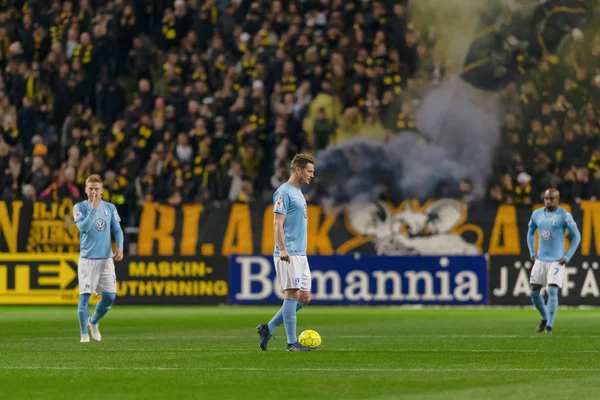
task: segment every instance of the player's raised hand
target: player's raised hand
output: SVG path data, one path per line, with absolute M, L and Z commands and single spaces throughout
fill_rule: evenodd
M 567 261 L 564 257 L 560 259 L 559 262 L 560 265 L 565 265 Z
M 117 261 L 119 261 L 123 260 L 123 250 L 118 248 L 115 253 L 115 257 L 113 258 Z
M 99 208 L 99 207 L 101 203 L 101 193 L 94 193 L 92 196 L 92 200 L 91 204 L 93 208 Z
M 290 257 L 287 251 L 285 250 L 281 250 L 280 253 L 280 260 L 290 263 Z

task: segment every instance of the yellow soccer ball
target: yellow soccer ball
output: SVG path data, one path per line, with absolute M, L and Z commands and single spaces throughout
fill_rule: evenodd
M 298 338 L 298 342 L 303 346 L 307 348 L 314 349 L 318 348 L 321 344 L 322 341 L 319 333 L 313 330 L 304 330 Z

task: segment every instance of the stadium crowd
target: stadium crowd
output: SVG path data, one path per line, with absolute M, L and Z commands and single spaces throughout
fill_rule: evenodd
M 0 193 L 3 200 L 28 199 L 55 200 L 66 196 L 81 200 L 85 178 L 91 173 L 101 173 L 105 180 L 105 200 L 115 203 L 131 222 L 138 206 L 148 200 L 174 204 L 193 201 L 250 201 L 270 197 L 274 188 L 287 179 L 289 162 L 296 152 L 316 153 L 331 143 L 340 143 L 357 134 L 384 139 L 415 128 L 414 111 L 425 91 L 458 70 L 434 58 L 440 21 L 425 20 L 404 1 L 321 0 L 317 1 L 267 0 L 148 0 L 142 1 L 108 0 L 48 1 L 0 0 L 0 62 L 3 72 L 0 82 Z M 499 203 L 532 204 L 543 186 L 558 186 L 566 201 L 594 198 L 600 191 L 600 151 L 599 147 L 600 39 L 588 37 L 568 63 L 550 55 L 522 82 L 511 84 L 502 94 L 507 108 L 503 136 L 487 200 Z

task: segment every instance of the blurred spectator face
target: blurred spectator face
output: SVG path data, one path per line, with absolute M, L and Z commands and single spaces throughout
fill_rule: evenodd
M 284 74 L 293 74 L 294 72 L 294 66 L 293 62 L 288 60 L 289 61 L 285 61 L 283 70 Z
M 164 128 L 165 122 L 163 117 L 159 116 L 158 116 L 153 119 L 153 125 L 155 129 L 160 131 L 161 130 Z
M 5 116 L 3 121 L 5 129 L 6 128 L 16 128 L 16 122 L 14 118 L 12 116 L 8 115 L 6 116 Z
M 510 174 L 507 173 L 502 176 L 502 182 L 503 186 L 508 187 L 512 185 L 512 178 Z
M 35 172 L 45 167 L 45 162 L 43 158 L 39 156 L 37 156 L 33 158 L 32 163 L 32 171 Z
M 573 87 L 573 81 L 569 79 L 566 79 L 564 85 L 565 91 L 570 91 Z
M 572 141 L 574 138 L 574 134 L 572 130 L 568 130 L 565 134 L 565 139 L 568 141 Z
M 36 201 L 37 197 L 35 188 L 33 185 L 27 184 L 23 186 L 22 191 L 23 197 L 27 200 Z
M 74 42 L 76 42 L 79 35 L 78 31 L 77 30 L 72 28 L 73 29 L 69 29 L 68 34 L 68 40 Z
M 141 79 L 139 83 L 139 88 L 140 92 L 144 93 L 149 92 L 151 88 L 149 80 L 145 79 Z
M 67 167 L 64 171 L 64 181 L 69 184 L 73 184 L 76 178 L 75 169 L 72 167 Z
M 242 167 L 240 162 L 238 161 L 232 161 L 230 167 L 232 175 L 236 176 L 240 176 L 242 173 Z
M 81 44 L 84 46 L 86 46 L 90 44 L 91 42 L 90 35 L 86 32 L 85 32 L 81 34 Z
M 252 181 L 248 179 L 244 179 L 242 185 L 242 191 L 243 191 L 248 194 L 252 194 L 253 192 L 253 183 Z
M 68 153 L 69 159 L 78 160 L 80 156 L 80 149 L 76 146 L 74 145 L 69 148 Z
M 576 172 L 576 179 L 579 181 L 587 181 L 589 176 L 588 169 L 586 168 L 578 168 Z
M 141 116 L 141 123 L 146 126 L 151 126 L 152 122 L 150 116 L 146 114 L 145 114 Z
M 197 101 L 193 100 L 188 103 L 188 110 L 189 114 L 197 114 L 199 110 L 199 105 Z
M 200 131 L 204 131 L 206 128 L 206 123 L 204 119 L 202 118 L 198 118 L 195 120 L 194 129 Z
M 543 115 L 550 115 L 552 111 L 551 105 L 547 103 L 543 103 L 542 106 L 542 110 L 541 110 Z
M 178 136 L 177 140 L 178 144 L 179 145 L 183 146 L 187 146 L 188 144 L 188 137 L 184 133 L 180 133 Z
M 531 122 L 531 128 L 532 132 L 537 133 L 541 133 L 542 131 L 542 126 L 540 121 L 536 119 Z

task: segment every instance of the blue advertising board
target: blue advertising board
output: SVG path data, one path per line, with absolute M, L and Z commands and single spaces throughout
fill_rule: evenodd
M 383 304 L 480 305 L 488 303 L 488 279 L 486 261 L 483 256 L 390 256 L 312 256 L 308 258 L 312 277 L 312 304 Z M 283 296 L 279 282 L 276 277 L 273 258 L 269 256 L 234 255 L 230 257 L 229 286 L 229 304 L 280 304 Z

